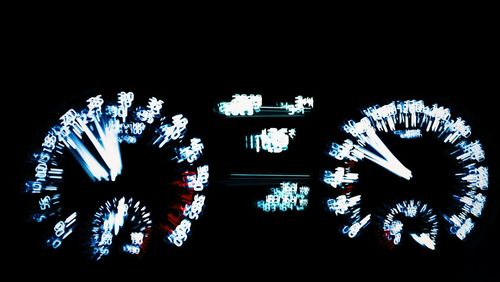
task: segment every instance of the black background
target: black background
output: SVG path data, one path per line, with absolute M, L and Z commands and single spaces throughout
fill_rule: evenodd
M 178 40 L 168 48 L 137 38 L 125 47 L 130 41 L 115 40 L 102 44 L 104 37 L 79 37 L 63 40 L 56 35 L 42 36 L 44 44 L 37 44 L 16 58 L 11 70 L 12 79 L 5 107 L 13 113 L 6 116 L 12 146 L 4 149 L 9 157 L 8 179 L 9 205 L 8 218 L 15 221 L 8 228 L 10 261 L 25 270 L 15 272 L 20 277 L 37 273 L 58 273 L 70 279 L 74 275 L 94 277 L 109 276 L 170 279 L 180 277 L 188 279 L 200 277 L 240 279 L 244 277 L 259 279 L 267 277 L 282 278 L 326 279 L 367 277 L 392 279 L 397 277 L 457 279 L 476 278 L 487 281 L 499 275 L 493 266 L 499 248 L 493 231 L 498 228 L 498 193 L 496 187 L 498 152 L 495 146 L 496 108 L 491 95 L 497 93 L 489 55 L 481 50 L 488 42 L 476 41 L 480 48 L 460 48 L 453 42 L 427 44 L 412 38 L 393 44 L 381 44 L 382 38 L 331 49 L 321 44 L 300 48 L 290 48 L 298 39 L 271 46 L 267 37 L 260 42 L 240 41 L 217 45 L 203 45 L 195 39 L 183 44 Z M 70 106 L 83 104 L 85 98 L 101 93 L 110 96 L 119 91 L 132 91 L 141 96 L 164 98 L 170 106 L 190 116 L 190 124 L 206 141 L 206 153 L 211 165 L 211 183 L 206 210 L 184 249 L 176 250 L 160 245 L 141 261 L 98 264 L 86 262 L 76 246 L 74 252 L 52 253 L 41 249 L 39 235 L 32 224 L 27 224 L 21 191 L 26 163 L 30 153 L 39 145 L 46 129 Z M 386 251 L 374 241 L 362 242 L 342 238 L 318 202 L 311 201 L 311 209 L 303 214 L 279 215 L 264 215 L 253 208 L 256 190 L 250 187 L 225 187 L 224 182 L 228 172 L 236 168 L 258 169 L 283 167 L 288 170 L 318 172 L 316 167 L 327 140 L 338 132 L 337 126 L 345 119 L 359 117 L 358 108 L 372 104 L 412 98 L 435 102 L 448 106 L 471 124 L 473 131 L 484 145 L 490 170 L 490 192 L 484 215 L 470 239 L 457 248 L 433 253 L 395 252 Z M 262 93 L 265 101 L 282 100 L 292 101 L 295 95 L 315 96 L 315 115 L 310 118 L 309 136 L 299 151 L 300 160 L 286 157 L 275 165 L 266 164 L 267 160 L 245 160 L 246 154 L 227 152 L 225 139 L 245 132 L 250 123 L 223 120 L 211 111 L 215 102 L 229 99 L 233 93 Z M 281 127 L 282 121 L 269 121 Z M 246 45 L 244 49 L 236 48 L 242 44 Z

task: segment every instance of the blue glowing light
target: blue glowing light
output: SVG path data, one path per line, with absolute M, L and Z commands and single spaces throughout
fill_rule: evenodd
M 259 94 L 248 94 L 250 95 L 242 94 L 236 94 L 232 96 L 233 99 L 229 102 L 222 102 L 218 104 L 218 112 L 227 116 L 241 116 L 252 115 L 256 112 L 259 112 L 262 105 L 262 96 Z
M 181 223 L 166 237 L 166 241 L 178 247 L 181 247 L 187 239 L 189 234 L 191 230 L 191 221 L 187 219 L 185 219 L 181 221 Z
M 298 97 L 295 97 L 295 103 L 293 104 L 284 103 L 280 103 L 280 106 L 285 109 L 288 113 L 288 115 L 304 115 L 306 110 L 311 110 L 314 106 L 314 99 L 311 97 L 296 96 Z
M 55 249 L 59 248 L 65 238 L 66 239 L 72 233 L 76 225 L 77 213 L 75 212 L 70 215 L 64 220 L 58 221 L 53 228 L 53 232 L 54 232 L 53 236 L 48 239 L 47 242 L 48 245 Z
M 257 202 L 257 207 L 262 210 L 266 212 L 275 212 L 279 210 L 283 212 L 296 210 L 297 211 L 303 211 L 307 207 L 308 203 L 308 197 L 310 188 L 307 186 L 301 186 L 299 187 L 298 183 L 288 182 L 281 182 L 279 188 L 271 188 L 272 193 L 266 196 L 266 200 L 261 200 Z
M 366 227 L 370 222 L 371 218 L 371 214 L 369 214 L 362 218 L 361 218 L 356 215 L 355 218 L 356 218 L 351 225 L 345 225 L 342 230 L 343 233 L 346 234 L 351 238 L 358 236 L 360 230 Z
M 357 182 L 358 178 L 358 173 L 352 173 L 350 172 L 350 168 L 338 167 L 337 167 L 334 172 L 326 170 L 323 174 L 323 182 L 333 187 L 334 188 L 345 188 L 347 184 L 351 184 Z
M 428 205 L 419 201 L 411 200 L 409 201 L 404 201 L 395 205 L 385 216 L 382 225 L 382 227 L 384 238 L 394 246 L 399 245 L 402 241 L 402 235 L 406 228 L 404 222 L 409 218 L 417 218 L 420 224 L 418 231 L 412 230 L 407 232 L 413 240 L 422 246 L 426 247 L 431 250 L 435 250 L 436 246 L 436 239 L 438 232 L 438 225 L 437 218 L 432 209 L 428 207 Z
M 160 149 L 167 143 L 172 140 L 177 140 L 184 137 L 184 136 L 188 122 L 187 118 L 183 117 L 181 113 L 172 117 L 172 124 L 164 124 L 159 127 L 160 132 L 160 136 L 152 144 L 157 144 Z
M 192 203 L 193 204 L 188 204 L 185 206 L 184 215 L 185 216 L 192 220 L 197 220 L 203 209 L 205 200 L 205 196 L 203 195 L 196 194 Z
M 275 128 L 270 128 L 266 129 L 263 129 L 260 134 L 254 134 L 246 137 L 247 140 L 246 147 L 260 153 L 261 149 L 270 153 L 280 153 L 287 150 L 291 138 L 293 140 L 296 134 L 296 130 L 292 128 L 292 129 L 283 128 L 279 129 Z
M 198 159 L 202 155 L 204 146 L 200 139 L 198 138 L 192 138 L 190 141 L 190 146 L 180 147 L 178 151 L 177 149 L 177 154 L 176 158 L 178 163 L 180 163 L 186 161 L 189 163 L 192 163 Z
M 227 117 L 249 117 L 253 116 L 270 117 L 302 116 L 311 111 L 314 106 L 314 101 L 313 97 L 296 96 L 294 102 L 295 103 L 281 102 L 277 103 L 277 106 L 262 106 L 262 96 L 259 94 L 236 94 L 232 96 L 232 100 L 228 102 L 220 102 L 217 106 L 216 112 Z
M 395 130 L 393 133 L 398 136 L 402 139 L 413 139 L 420 138 L 422 137 L 422 133 L 420 129 L 409 129 L 405 130 Z
M 197 173 L 191 173 L 186 174 L 185 180 L 187 183 L 187 187 L 194 189 L 194 191 L 201 191 L 207 186 L 208 182 L 209 173 L 208 169 L 209 169 L 208 165 L 204 165 L 197 168 Z
M 153 150 L 161 150 L 165 157 L 177 166 L 179 174 L 177 180 L 170 185 L 169 189 L 178 189 L 177 198 L 167 200 L 173 203 L 166 215 L 156 217 L 168 219 L 160 224 L 168 237 L 183 222 L 197 220 L 202 213 L 206 197 L 203 193 L 208 186 L 209 167 L 201 161 L 204 147 L 200 138 L 191 138 L 186 140 L 188 119 L 181 114 L 168 118 L 161 114 L 165 102 L 154 97 L 148 98 L 146 106 L 134 106 L 134 92 L 119 92 L 116 101 L 106 103 L 100 94 L 86 100 L 86 106 L 81 110 L 70 109 L 62 115 L 58 123 L 49 130 L 42 143 L 41 150 L 33 154 L 33 173 L 24 184 L 25 191 L 34 197 L 34 205 L 32 217 L 35 222 L 55 222 L 47 220 L 54 217 L 57 223 L 49 228 L 51 233 L 46 243 L 53 248 L 59 248 L 65 238 L 72 234 L 77 220 L 77 212 L 71 210 L 70 217 L 63 217 L 67 212 L 62 206 L 61 190 L 65 190 L 64 183 L 64 171 L 61 162 L 64 152 L 70 152 L 78 163 L 93 181 L 114 181 L 121 175 L 123 166 L 121 151 L 122 144 L 151 145 Z M 120 243 L 120 248 L 123 252 L 131 254 L 142 254 L 145 250 L 151 223 L 150 216 L 139 203 L 131 198 L 117 198 L 107 203 L 93 216 L 93 236 L 90 243 L 94 259 L 98 260 L 110 253 L 110 247 L 117 239 L 122 237 L 123 230 L 129 230 L 127 223 L 134 225 L 137 229 L 130 231 L 130 239 Z M 140 228 L 135 223 L 145 224 Z
M 362 221 L 361 212 L 362 195 L 356 194 L 356 184 L 360 177 L 355 169 L 355 163 L 365 160 L 371 161 L 404 179 L 409 180 L 413 177 L 412 171 L 399 161 L 379 137 L 378 133 L 391 133 L 403 139 L 414 139 L 421 138 L 425 135 L 433 135 L 437 140 L 450 146 L 450 155 L 462 169 L 454 172 L 459 185 L 452 196 L 455 204 L 438 212 L 449 224 L 449 232 L 461 240 L 465 239 L 474 226 L 475 220 L 481 216 L 486 200 L 486 191 L 488 187 L 488 168 L 480 163 L 485 160 L 485 153 L 481 144 L 478 140 L 470 141 L 471 128 L 461 117 L 453 118 L 449 109 L 435 104 L 431 106 L 425 105 L 423 101 L 411 100 L 395 101 L 383 106 L 374 105 L 361 111 L 365 115 L 358 121 L 351 120 L 344 124 L 342 129 L 354 139 L 347 139 L 342 143 L 332 143 L 327 155 L 344 164 L 335 167 L 335 171 L 325 170 L 322 176 L 322 182 L 334 188 L 333 192 L 337 194 L 334 198 L 327 199 L 326 204 L 329 210 L 336 215 L 345 218 L 347 222 L 343 229 L 343 233 L 349 236 L 358 232 L 349 233 L 349 228 Z M 428 232 L 415 232 L 410 234 L 411 238 L 420 244 L 432 250 L 436 248 L 435 240 L 438 229 L 431 228 Z M 396 246 L 402 239 L 400 233 L 387 229 L 386 232 L 392 233 L 391 241 Z M 418 205 L 425 206 L 427 210 L 431 210 L 427 205 L 419 202 L 410 202 Z M 434 226 L 435 215 L 427 226 Z M 394 222 L 394 228 L 402 227 L 399 223 Z M 424 211 L 420 210 L 419 214 L 423 216 Z M 367 219 L 368 214 L 362 218 Z
M 100 206 L 98 210 L 94 215 L 92 222 L 92 234 L 90 242 L 91 252 L 94 259 L 99 260 L 106 256 L 110 255 L 111 249 L 113 244 L 118 244 L 117 240 L 119 233 L 123 232 L 124 226 L 126 226 L 129 233 L 128 240 L 122 244 L 121 250 L 126 253 L 136 255 L 141 254 L 141 249 L 150 236 L 152 221 L 150 217 L 150 213 L 145 206 L 141 205 L 140 201 L 136 201 L 132 198 L 127 198 L 123 197 L 119 199 L 115 198 L 111 201 L 107 201 L 104 205 Z
M 336 215 L 341 214 L 345 214 L 348 209 L 357 205 L 358 205 L 361 199 L 361 196 L 359 195 L 353 197 L 349 197 L 346 195 L 340 195 L 334 199 L 328 199 L 327 202 L 328 207 L 330 211 L 335 213 Z
M 71 109 L 60 118 L 60 128 L 52 128 L 56 133 L 63 144 L 68 148 L 91 178 L 97 181 L 105 180 L 113 182 L 122 171 L 121 155 L 119 147 L 118 130 L 120 124 L 117 119 L 111 119 L 107 120 L 98 118 L 94 114 L 93 123 L 88 119 L 82 118 L 75 110 Z M 92 149 L 95 149 L 99 155 L 98 157 L 91 153 Z M 86 144 L 83 137 L 87 137 L 91 144 Z

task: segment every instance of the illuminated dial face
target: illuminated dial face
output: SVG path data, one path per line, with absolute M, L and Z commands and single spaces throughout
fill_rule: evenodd
M 55 249 L 64 248 L 64 243 L 73 233 L 90 234 L 84 239 L 94 260 L 100 260 L 113 254 L 115 249 L 131 255 L 143 255 L 153 226 L 162 231 L 162 240 L 171 245 L 180 246 L 187 240 L 191 224 L 199 218 L 205 203 L 205 195 L 209 174 L 208 166 L 203 160 L 204 146 L 201 139 L 188 133 L 188 119 L 181 114 L 175 113 L 170 116 L 164 116 L 164 102 L 153 97 L 138 103 L 146 106 L 134 106 L 134 94 L 130 92 L 120 92 L 116 101 L 106 103 L 100 95 L 88 99 L 86 107 L 78 110 L 70 109 L 60 118 L 60 122 L 50 129 L 44 139 L 39 151 L 33 154 L 32 165 L 25 187 L 33 208 L 31 217 L 34 221 L 46 226 L 48 231 L 46 246 Z
M 484 208 L 488 186 L 488 170 L 484 162 L 485 156 L 481 143 L 476 139 L 472 138 L 471 129 L 460 117 L 452 117 L 449 109 L 436 105 L 425 105 L 423 101 L 410 100 L 406 101 L 396 101 L 383 106 L 372 106 L 363 110 L 364 117 L 357 121 L 350 120 L 341 127 L 347 138 L 334 141 L 328 150 L 329 168 L 322 171 L 322 179 L 328 188 L 330 197 L 325 201 L 329 211 L 342 219 L 341 232 L 351 238 L 374 232 L 389 248 L 416 245 L 432 250 L 438 248 L 439 239 L 449 235 L 463 241 L 474 227 Z
M 140 201 L 136 201 L 132 198 L 126 199 L 123 197 L 119 199 L 115 198 L 111 201 L 107 201 L 104 205 L 100 206 L 98 210 L 94 215 L 91 223 L 92 227 L 91 231 L 92 235 L 89 244 L 93 258 L 99 260 L 106 256 L 110 255 L 112 248 L 120 250 L 123 253 L 135 255 L 140 255 L 143 251 L 149 240 L 152 226 L 151 214 L 147 208 L 140 203 Z M 121 240 L 123 242 L 116 242 Z

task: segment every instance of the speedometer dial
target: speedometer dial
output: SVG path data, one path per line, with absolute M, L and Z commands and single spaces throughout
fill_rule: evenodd
M 191 229 L 185 228 L 200 217 L 205 203 L 205 189 L 208 184 L 209 171 L 203 156 L 204 145 L 201 139 L 188 132 L 188 119 L 180 113 L 169 116 L 164 116 L 165 109 L 163 101 L 153 97 L 137 102 L 132 92 L 119 92 L 116 101 L 106 102 L 101 95 L 89 98 L 85 107 L 68 110 L 48 132 L 43 141 L 40 150 L 33 154 L 32 166 L 24 186 L 32 206 L 31 219 L 47 228 L 45 243 L 49 248 L 60 249 L 72 234 L 92 234 L 84 240 L 95 261 L 110 256 L 117 247 L 123 253 L 139 255 L 145 252 L 146 244 L 155 225 L 160 232 L 164 242 L 180 247 L 187 239 Z
M 348 120 L 341 128 L 348 138 L 334 141 L 329 148 L 330 167 L 323 171 L 322 180 L 328 187 L 330 196 L 326 201 L 328 210 L 342 219 L 341 232 L 351 238 L 356 237 L 370 229 L 381 237 L 390 247 L 415 244 L 434 251 L 438 246 L 439 238 L 448 234 L 460 240 L 465 240 L 474 227 L 484 208 L 488 186 L 488 169 L 485 163 L 485 153 L 479 140 L 473 138 L 471 127 L 460 117 L 452 117 L 450 109 L 437 105 L 426 105 L 421 100 L 394 101 L 382 106 L 375 105 L 362 110 L 364 116 L 359 120 Z

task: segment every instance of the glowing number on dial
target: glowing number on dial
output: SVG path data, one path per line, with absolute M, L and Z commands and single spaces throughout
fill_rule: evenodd
M 121 245 L 121 250 L 125 253 L 133 255 L 137 255 L 141 254 L 141 250 L 145 244 L 149 240 L 152 222 L 150 213 L 145 206 L 131 198 L 127 199 L 123 197 L 119 199 L 116 198 L 99 207 L 92 220 L 92 235 L 89 243 L 92 255 L 95 260 L 99 260 L 110 254 L 110 250 L 113 244 L 118 244 L 115 239 L 120 234 L 126 231 L 129 235 L 127 241 Z
M 25 184 L 25 191 L 32 196 L 33 206 L 33 221 L 50 225 L 50 234 L 46 244 L 55 249 L 60 248 L 63 242 L 75 229 L 80 211 L 68 211 L 62 208 L 61 203 L 67 190 L 72 190 L 64 182 L 65 171 L 61 164 L 68 151 L 93 182 L 115 182 L 123 172 L 123 166 L 127 164 L 127 159 L 122 159 L 122 145 L 127 144 L 150 145 L 152 150 L 159 150 L 164 158 L 175 166 L 176 178 L 167 191 L 173 191 L 174 199 L 164 199 L 162 203 L 170 205 L 164 216 L 157 216 L 164 219 L 160 224 L 166 232 L 167 238 L 174 230 L 187 235 L 180 240 L 184 242 L 187 238 L 192 221 L 197 220 L 202 213 L 205 202 L 205 192 L 208 185 L 209 167 L 203 161 L 204 144 L 200 138 L 194 137 L 186 138 L 188 129 L 188 119 L 181 114 L 176 114 L 169 118 L 161 115 L 165 104 L 162 100 L 152 97 L 147 100 L 145 107 L 133 105 L 135 97 L 133 92 L 119 92 L 116 102 L 106 103 L 101 95 L 89 98 L 85 107 L 80 110 L 71 109 L 62 115 L 58 124 L 52 127 L 44 138 L 40 151 L 33 154 L 33 170 Z M 117 236 L 122 233 L 122 227 L 130 223 L 133 227 L 126 244 L 122 244 L 122 251 L 131 254 L 142 254 L 151 229 L 151 220 L 148 213 L 144 212 L 145 207 L 131 198 L 115 198 L 99 208 L 94 215 L 90 244 L 93 258 L 98 260 L 110 254 L 110 246 L 114 244 Z M 176 229 L 182 223 L 182 228 Z
M 461 117 L 453 119 L 449 109 L 437 105 L 427 106 L 421 101 L 409 100 L 393 102 L 382 106 L 372 106 L 363 110 L 364 117 L 358 121 L 350 120 L 341 128 L 353 139 L 347 139 L 342 142 L 331 144 L 328 155 L 338 163 L 333 168 L 323 171 L 322 179 L 336 197 L 327 199 L 326 203 L 329 210 L 336 215 L 347 219 L 341 231 L 352 238 L 357 236 L 371 222 L 373 210 L 363 208 L 364 195 L 357 191 L 358 182 L 361 177 L 356 169 L 357 163 L 367 160 L 383 168 L 406 181 L 412 181 L 415 176 L 410 167 L 402 163 L 378 135 L 389 133 L 401 139 L 420 139 L 430 135 L 450 147 L 449 155 L 458 168 L 452 173 L 456 181 L 452 195 L 453 204 L 439 211 L 427 203 L 418 200 L 404 201 L 397 203 L 390 208 L 387 214 L 378 217 L 384 218 L 379 224 L 379 232 L 384 233 L 384 238 L 394 246 L 402 244 L 403 240 L 402 235 L 407 231 L 411 238 L 420 245 L 432 250 L 436 248 L 437 223 L 439 218 L 444 219 L 449 224 L 449 233 L 461 240 L 465 239 L 475 225 L 476 218 L 480 217 L 485 204 L 488 185 L 488 169 L 483 163 L 485 156 L 481 143 L 477 140 L 469 140 L 472 130 Z M 409 218 L 422 220 L 420 225 L 421 230 L 409 230 L 405 223 Z

